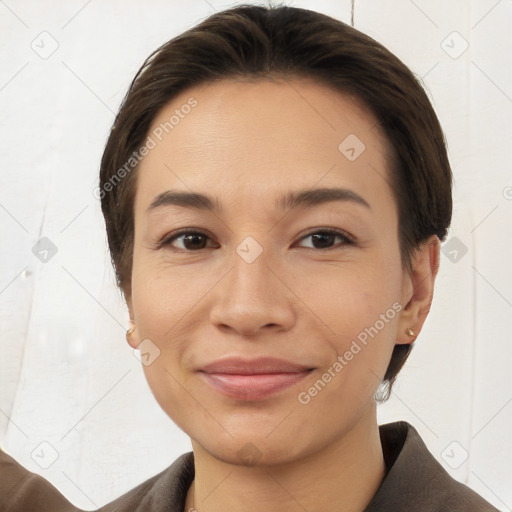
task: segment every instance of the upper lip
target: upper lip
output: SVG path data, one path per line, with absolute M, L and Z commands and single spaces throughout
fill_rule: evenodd
M 229 374 L 238 375 L 249 375 L 283 373 L 298 373 L 313 369 L 310 366 L 302 365 L 285 360 L 271 357 L 262 357 L 250 359 L 246 359 L 238 357 L 228 357 L 222 359 L 216 360 L 201 367 L 197 370 L 207 373 Z

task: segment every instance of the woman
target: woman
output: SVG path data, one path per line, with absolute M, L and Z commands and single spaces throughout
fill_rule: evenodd
M 171 467 L 100 510 L 117 511 L 335 510 L 358 511 L 488 511 L 497 510 L 468 488 L 452 479 L 430 454 L 413 426 L 403 421 L 378 427 L 375 402 L 385 400 L 428 315 L 438 268 L 440 241 L 445 238 L 451 217 L 451 174 L 442 131 L 425 93 L 405 65 L 374 40 L 333 18 L 302 9 L 241 6 L 215 15 L 166 44 L 150 56 L 133 81 L 114 124 L 102 158 L 98 196 L 101 200 L 113 264 L 133 321 L 126 341 L 140 352 L 147 380 L 161 408 L 192 438 L 193 452 L 182 456 Z M 53 487 L 1 453 L 0 510 L 76 510 Z

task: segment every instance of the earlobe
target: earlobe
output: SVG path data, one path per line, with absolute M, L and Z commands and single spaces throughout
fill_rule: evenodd
M 135 349 L 139 346 L 138 345 L 134 340 L 135 336 L 134 338 L 133 334 L 136 328 L 133 324 L 126 332 L 126 340 L 131 347 Z
M 400 315 L 397 336 L 397 344 L 412 344 L 418 336 L 427 317 L 432 303 L 435 280 L 439 269 L 440 247 L 440 239 L 434 235 L 421 244 L 414 254 L 412 260 L 412 271 L 407 273 L 407 277 L 404 281 L 402 300 L 405 305 Z
M 134 320 L 133 309 L 130 297 L 126 301 L 129 313 L 129 327 L 126 333 L 126 341 L 131 347 L 135 349 L 138 347 L 138 343 L 134 334 L 136 329 L 136 325 Z

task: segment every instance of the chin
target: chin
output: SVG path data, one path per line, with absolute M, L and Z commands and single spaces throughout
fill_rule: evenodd
M 227 464 L 243 467 L 255 467 L 284 465 L 302 459 L 323 448 L 323 438 L 312 433 L 292 431 L 288 428 L 279 433 L 274 432 L 269 437 L 267 428 L 263 430 L 252 427 L 236 432 L 230 431 L 231 436 L 225 432 L 221 437 L 214 439 L 210 431 L 203 431 L 192 437 L 194 450 L 204 451 L 214 458 Z
M 229 442 L 212 445 L 201 445 L 202 450 L 207 451 L 212 457 L 225 463 L 231 465 L 243 467 L 251 467 L 274 466 L 289 463 L 301 457 L 300 450 L 295 446 L 283 446 L 281 442 L 279 447 L 274 443 L 268 441 L 254 440 L 247 439 L 243 440 L 236 440 L 230 439 Z

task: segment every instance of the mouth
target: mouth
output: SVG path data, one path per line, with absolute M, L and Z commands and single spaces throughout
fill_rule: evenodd
M 266 399 L 298 383 L 308 376 L 315 369 L 313 368 L 274 358 L 261 358 L 250 360 L 246 360 L 239 358 L 226 358 L 206 365 L 197 371 L 199 377 L 215 390 L 230 398 L 246 401 L 258 401 Z

